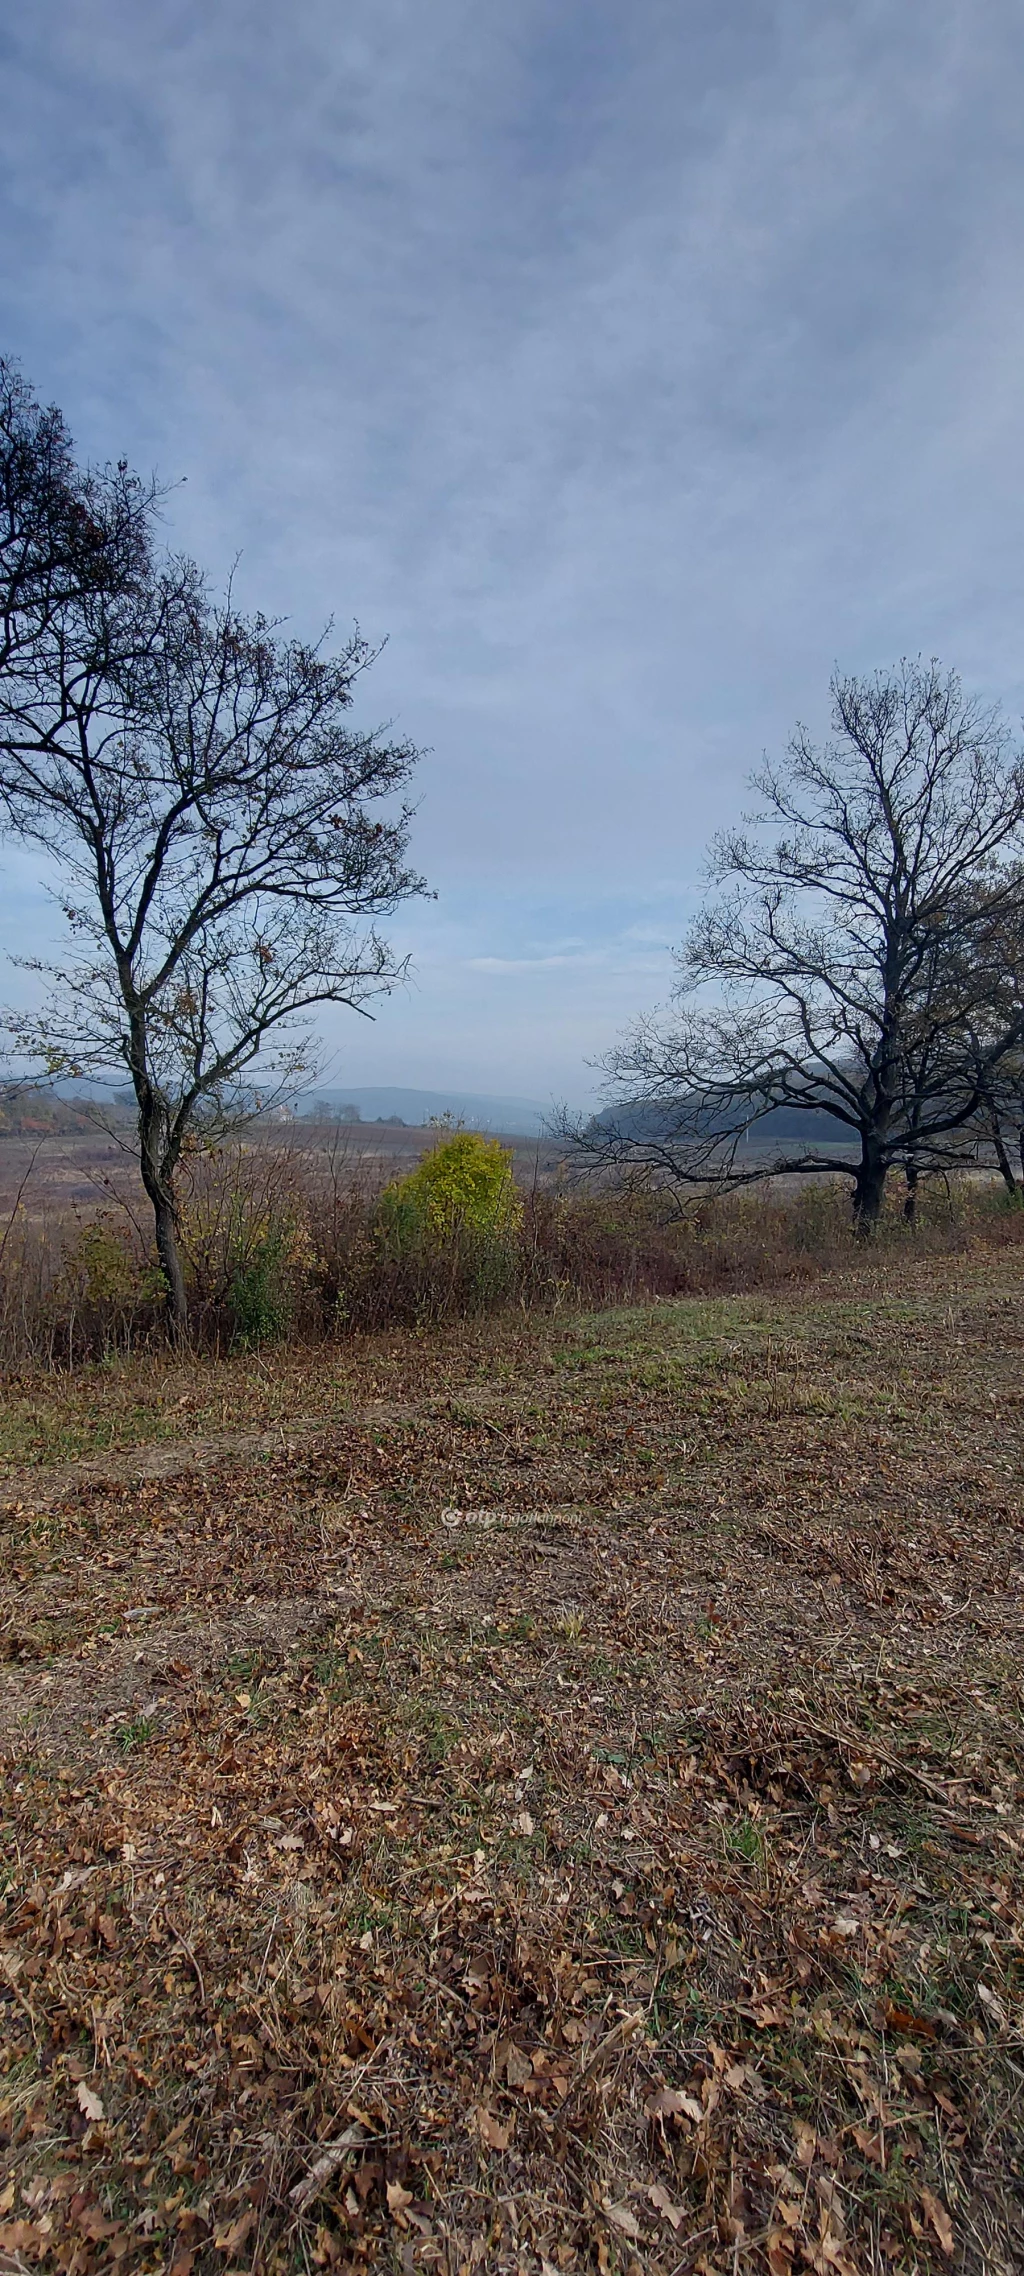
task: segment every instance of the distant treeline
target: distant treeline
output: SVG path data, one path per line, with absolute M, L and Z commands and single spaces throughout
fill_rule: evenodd
M 656 1102 L 638 1100 L 605 1109 L 591 1119 L 588 1134 L 610 1132 L 631 1143 L 669 1143 L 681 1127 L 691 1127 L 701 1103 L 681 1093 L 679 1100 Z M 849 1149 L 854 1142 L 848 1126 L 824 1110 L 778 1107 L 752 1120 L 746 1141 L 753 1147 L 771 1147 L 792 1139 L 811 1146 L 841 1146 Z M 731 1131 L 733 1120 L 723 1109 L 717 1116 L 710 1110 L 704 1110 L 703 1127 L 710 1131 Z
M 29 1138 L 88 1134 L 124 1120 L 124 1111 L 109 1099 L 82 1098 L 73 1102 L 46 1088 L 11 1085 L 0 1089 L 0 1137 Z

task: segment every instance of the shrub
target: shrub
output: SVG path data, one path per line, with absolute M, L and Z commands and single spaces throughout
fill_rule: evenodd
M 412 1174 L 380 1191 L 380 1160 L 355 1152 L 349 1135 L 332 1130 L 314 1144 L 243 1142 L 190 1157 L 182 1214 L 183 1244 L 188 1258 L 191 1339 L 198 1348 L 250 1347 L 288 1336 L 296 1340 L 430 1324 L 508 1304 L 598 1306 L 798 1284 L 828 1273 L 865 1271 L 865 1250 L 853 1237 L 846 1185 L 836 1180 L 696 1197 L 683 1213 L 667 1192 L 621 1183 L 594 1190 L 539 1183 L 524 1200 L 513 1185 L 509 1152 L 478 1133 L 445 1132 Z M 23 1368 L 71 1366 L 166 1337 L 159 1273 L 127 1200 L 123 1216 L 105 1212 L 84 1223 L 47 1207 L 30 1210 L 20 1192 L 6 1219 L 0 1213 L 0 1368 L 8 1376 Z M 902 1181 L 893 1180 L 877 1242 L 900 1265 L 914 1256 L 1016 1246 L 1024 1240 L 1024 1207 L 1007 1205 L 997 1181 L 935 1177 L 921 1182 L 914 1224 L 904 1222 Z
M 229 1283 L 228 1300 L 234 1343 L 241 1348 L 249 1348 L 264 1342 L 281 1340 L 289 1327 L 293 1308 L 284 1255 L 284 1241 L 280 1231 L 274 1231 L 259 1240 L 245 1261 L 237 1266 Z
M 182 1247 L 187 1261 L 190 1301 L 207 1335 L 225 1330 L 233 1344 L 244 1347 L 282 1338 L 302 1318 L 316 1261 L 307 1223 L 311 1213 L 311 1197 L 304 1186 L 302 1154 L 275 1147 L 248 1148 L 238 1144 L 214 1148 L 188 1162 L 188 1187 L 181 1220 Z
M 511 1151 L 477 1133 L 461 1131 L 441 1139 L 423 1158 L 416 1169 L 396 1184 L 386 1188 L 379 1205 L 380 1222 L 400 1243 L 426 1231 L 436 1238 L 447 1239 L 463 1228 L 477 1234 L 512 1232 L 521 1223 L 523 1207 L 513 1176 Z
M 73 1237 L 65 1238 L 51 1300 L 54 1312 L 63 1316 L 62 1329 L 72 1349 L 103 1352 L 125 1343 L 138 1329 L 147 1330 L 162 1304 L 163 1282 L 160 1270 L 131 1221 L 104 1211 L 91 1220 L 77 1226 Z

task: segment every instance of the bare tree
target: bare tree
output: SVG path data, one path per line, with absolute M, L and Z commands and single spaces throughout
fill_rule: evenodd
M 115 467 L 82 470 L 76 463 L 72 441 L 59 409 L 41 407 L 15 365 L 0 357 L 0 675 L 16 663 L 24 667 L 68 605 L 85 596 L 125 591 L 148 567 L 152 516 L 158 495 L 155 484 L 141 482 L 122 461 Z
M 43 849 L 57 865 L 72 947 L 63 962 L 30 964 L 51 983 L 43 1012 L 8 1018 L 20 1051 L 55 1075 L 126 1066 L 137 1104 L 139 1157 L 172 1319 L 180 1329 L 187 1309 L 175 1176 L 185 1143 L 198 1124 L 209 1137 L 313 1070 L 311 1018 L 318 1006 L 341 1003 L 362 1011 L 404 971 L 374 922 L 424 886 L 405 863 L 410 810 L 400 797 L 418 755 L 412 746 L 347 724 L 355 686 L 374 656 L 357 633 L 338 656 L 284 637 L 273 623 L 212 602 L 193 563 L 171 560 L 153 569 L 141 548 L 131 577 L 73 590 L 52 605 L 0 674 L 0 802 L 9 832 Z
M 677 959 L 679 977 L 669 1015 L 643 1023 L 605 1063 L 614 1108 L 589 1138 L 590 1153 L 646 1158 L 683 1182 L 839 1170 L 851 1178 L 855 1219 L 864 1232 L 877 1221 L 889 1169 L 903 1163 L 911 1177 L 954 1156 L 983 1111 L 985 1091 L 1024 1036 L 1024 1005 L 1006 997 L 993 1009 L 990 964 L 997 926 L 1021 903 L 1015 861 L 1024 825 L 1024 767 L 998 715 L 964 695 L 956 675 L 906 661 L 892 676 L 833 681 L 833 739 L 821 750 L 798 728 L 783 766 L 767 765 L 753 780 L 762 805 L 743 828 L 726 833 L 714 846 L 710 873 L 723 895 L 703 909 Z M 973 1055 L 967 1037 L 984 999 L 989 1009 Z

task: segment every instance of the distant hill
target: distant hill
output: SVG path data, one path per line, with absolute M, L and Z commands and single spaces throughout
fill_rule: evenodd
M 848 1148 L 855 1142 L 848 1126 L 823 1109 L 781 1107 L 771 1110 L 751 1125 L 748 1143 L 755 1149 L 791 1145 L 794 1150 L 828 1145 Z M 613 1129 L 623 1138 L 633 1142 L 670 1143 L 678 1130 L 681 1113 L 685 1122 L 685 1101 L 675 1108 L 670 1104 L 625 1101 L 615 1107 L 608 1107 L 591 1118 L 590 1129 Z M 706 1126 L 708 1134 L 715 1126 L 710 1120 Z
M 335 1111 L 346 1105 L 354 1106 L 365 1123 L 397 1117 L 409 1126 L 420 1127 L 448 1113 L 469 1127 L 513 1135 L 539 1135 L 552 1108 L 528 1099 L 444 1090 L 421 1090 L 412 1088 L 347 1086 L 315 1089 L 295 1102 L 299 1114 L 309 1113 L 320 1101 Z

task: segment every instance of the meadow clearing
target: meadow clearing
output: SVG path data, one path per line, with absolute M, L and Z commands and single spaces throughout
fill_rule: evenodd
M 11 2271 L 416 2270 L 847 2276 L 944 2268 L 994 2276 L 1023 2266 L 1021 1433 L 1024 1249 L 1012 1242 L 942 1256 L 879 1248 L 783 1287 L 588 1312 L 519 1310 L 313 1345 L 177 1357 L 161 1350 L 10 1384 L 3 1405 L 3 1898 L 0 1919 L 0 2261 Z

